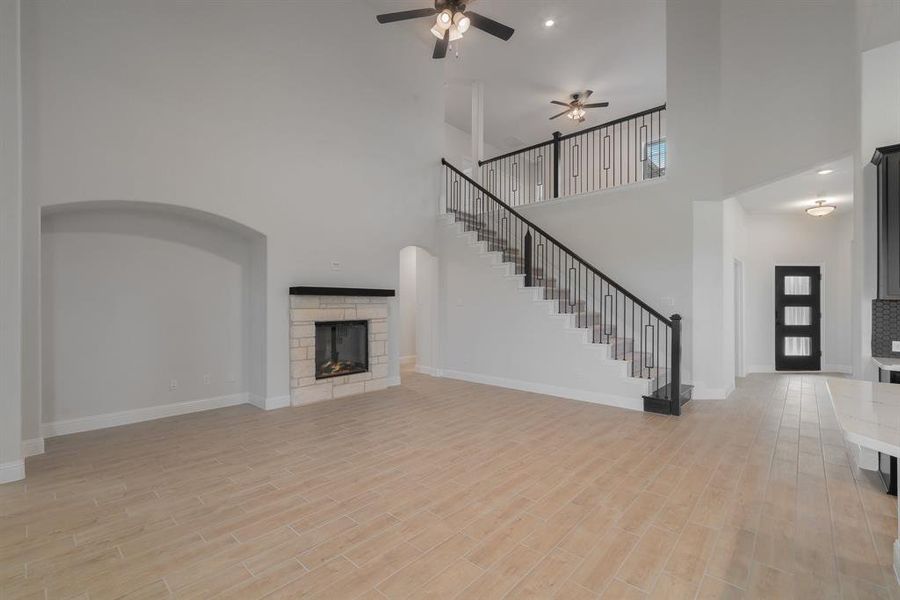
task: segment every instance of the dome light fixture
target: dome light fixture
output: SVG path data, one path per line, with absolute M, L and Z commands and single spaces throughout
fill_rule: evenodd
M 544 26 L 548 28 L 552 27 L 555 25 L 555 21 L 552 19 L 548 19 L 544 22 Z
M 460 34 L 464 34 L 469 28 L 471 24 L 470 18 L 466 16 L 463 12 L 458 12 L 453 15 L 453 22 Z
M 448 8 L 438 13 L 435 24 L 431 30 L 432 34 L 439 39 L 443 39 L 446 32 L 449 30 L 449 41 L 455 41 L 461 39 L 463 35 L 469 28 L 471 24 L 471 19 L 462 12 L 457 12 L 453 13 Z
M 431 28 L 431 31 L 436 38 L 443 39 L 445 31 L 453 25 L 453 14 L 449 9 L 445 9 L 438 13 L 435 21 L 435 25 Z
M 816 217 L 821 217 L 826 216 L 830 214 L 835 210 L 835 206 L 831 205 L 826 205 L 824 200 L 817 200 L 815 206 L 806 209 L 806 213 L 811 216 Z

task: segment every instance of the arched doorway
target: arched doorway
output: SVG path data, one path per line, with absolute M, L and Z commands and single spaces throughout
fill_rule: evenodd
M 401 373 L 412 370 L 433 375 L 436 368 L 436 336 L 435 327 L 437 312 L 437 258 L 420 246 L 407 246 L 400 251 L 399 262 L 399 287 L 398 291 L 399 311 L 399 352 Z

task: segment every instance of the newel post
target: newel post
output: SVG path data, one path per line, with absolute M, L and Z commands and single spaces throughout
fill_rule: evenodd
M 524 283 L 525 287 L 532 287 L 532 282 L 533 270 L 532 266 L 533 262 L 532 251 L 532 236 L 529 229 L 524 236 L 524 269 L 525 279 Z
M 671 315 L 672 329 L 672 367 L 671 388 L 670 393 L 674 396 L 670 398 L 670 406 L 671 414 L 677 416 L 681 414 L 680 390 L 681 386 L 681 349 L 682 317 L 678 314 Z
M 559 167 L 561 155 L 560 148 L 560 140 L 561 134 L 558 130 L 553 133 L 553 170 L 552 174 L 553 192 L 553 198 L 559 198 Z

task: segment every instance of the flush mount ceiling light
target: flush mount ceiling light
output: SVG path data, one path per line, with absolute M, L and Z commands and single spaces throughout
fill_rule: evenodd
M 544 22 L 544 26 L 548 28 L 551 27 L 552 27 L 555 25 L 555 21 L 552 19 L 548 19 Z
M 827 175 L 832 173 L 835 171 L 832 169 L 822 169 L 817 172 L 818 175 Z
M 832 213 L 836 208 L 832 205 L 825 205 L 825 200 L 817 200 L 815 206 L 806 209 L 806 213 L 811 216 L 818 217 L 826 216 Z

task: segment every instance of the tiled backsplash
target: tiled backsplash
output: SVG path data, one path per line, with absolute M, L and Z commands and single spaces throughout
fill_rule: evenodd
M 872 356 L 891 357 L 900 357 L 900 352 L 891 352 L 892 341 L 900 341 L 900 300 L 890 300 L 874 299 L 872 303 L 872 339 L 871 346 Z

